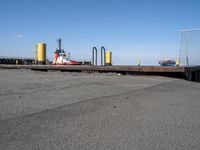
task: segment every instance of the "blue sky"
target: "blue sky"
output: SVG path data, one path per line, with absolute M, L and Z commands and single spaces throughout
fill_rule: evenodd
M 47 55 L 49 59 L 53 59 L 54 55 L 54 51 L 57 46 L 56 40 L 60 37 L 63 39 L 63 46 L 66 51 L 70 51 L 72 58 L 79 60 L 90 60 L 92 47 L 95 46 L 100 49 L 101 46 L 105 46 L 107 50 L 113 51 L 113 64 L 136 65 L 139 58 L 143 64 L 156 64 L 160 59 L 167 58 L 177 58 L 179 55 L 179 30 L 191 28 L 196 28 L 200 27 L 200 0 L 0 0 L 0 56 L 11 56 L 34 57 L 34 45 L 39 42 L 43 42 L 47 43 Z

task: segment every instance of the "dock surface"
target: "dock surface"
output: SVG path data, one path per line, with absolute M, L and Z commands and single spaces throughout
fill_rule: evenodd
M 188 80 L 193 81 L 200 82 L 200 66 L 190 66 L 186 67 L 182 66 L 90 66 L 82 65 L 78 66 L 58 65 L 2 65 L 1 63 L 0 68 L 1 69 L 26 69 L 43 71 L 47 71 L 51 70 L 58 71 L 79 72 L 112 72 L 125 74 L 130 73 L 134 74 L 151 75 L 160 75 L 165 76 L 178 77 L 185 78 Z
M 71 71 L 97 71 L 114 72 L 122 71 L 127 72 L 131 71 L 140 72 L 185 72 L 184 67 L 165 66 L 86 66 L 82 65 L 78 66 L 62 65 L 0 65 L 0 68 L 5 69 L 22 69 L 47 70 L 54 70 Z

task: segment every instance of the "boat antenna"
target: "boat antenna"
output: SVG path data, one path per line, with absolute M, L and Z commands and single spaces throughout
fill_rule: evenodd
M 62 51 L 62 39 L 60 38 L 57 40 L 58 44 L 58 50 L 60 54 Z

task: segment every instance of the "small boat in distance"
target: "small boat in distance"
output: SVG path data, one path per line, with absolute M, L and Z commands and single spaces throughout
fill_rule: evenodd
M 167 59 L 163 60 L 160 60 L 158 63 L 162 66 L 175 66 L 176 65 L 176 61 L 172 59 Z

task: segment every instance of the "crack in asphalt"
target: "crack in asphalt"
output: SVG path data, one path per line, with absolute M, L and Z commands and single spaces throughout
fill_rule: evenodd
M 4 123 L 3 122 L 15 119 L 19 118 L 17 119 L 20 119 L 21 118 L 34 116 L 34 115 L 46 112 L 53 110 L 56 110 L 67 106 L 78 105 L 76 104 L 86 103 L 86 102 L 98 100 L 106 98 L 110 98 L 126 95 L 132 93 L 132 94 L 136 94 L 136 93 L 141 91 L 145 91 L 152 88 L 158 87 L 164 85 L 169 85 L 178 81 L 175 81 L 177 80 L 173 81 L 172 81 L 164 83 L 158 84 L 148 87 L 147 87 L 140 89 L 136 90 L 132 90 L 118 94 L 111 95 L 99 97 L 88 99 L 76 102 L 73 103 L 60 106 L 43 110 L 41 111 L 31 113 L 24 115 L 21 116 L 8 118 L 0 121 L 0 123 Z

